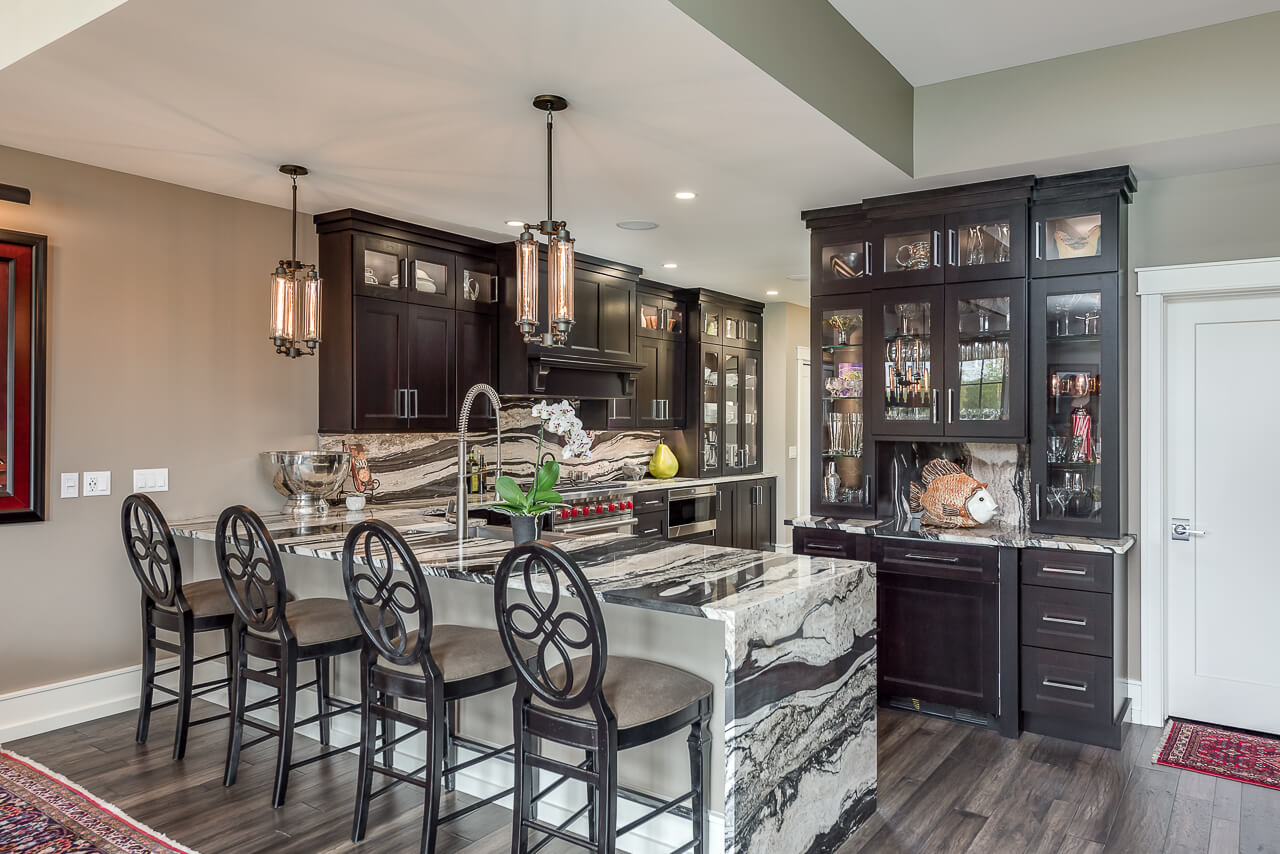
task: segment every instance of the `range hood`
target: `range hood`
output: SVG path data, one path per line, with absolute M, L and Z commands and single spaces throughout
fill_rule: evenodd
M 528 396 L 550 396 L 583 400 L 601 400 L 628 397 L 634 394 L 636 377 L 645 367 L 643 363 L 575 353 L 571 350 L 546 350 L 528 355 Z

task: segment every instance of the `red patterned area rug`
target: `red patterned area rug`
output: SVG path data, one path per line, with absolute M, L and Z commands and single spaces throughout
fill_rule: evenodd
M 1203 773 L 1280 790 L 1280 739 L 1172 719 L 1166 727 L 1160 748 L 1153 757 L 1153 761 L 1159 764 Z
M 32 761 L 5 751 L 0 751 L 0 854 L 11 852 L 38 854 L 195 854 L 193 850 L 169 840 L 67 780 Z

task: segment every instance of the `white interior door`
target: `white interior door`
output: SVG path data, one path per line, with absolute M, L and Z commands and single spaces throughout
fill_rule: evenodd
M 810 433 L 810 358 L 808 347 L 797 347 L 797 401 L 796 416 L 797 420 L 796 433 L 797 441 L 796 470 L 796 498 L 797 516 L 809 516 L 810 506 L 810 460 L 809 455 Z
M 1167 578 L 1168 694 L 1170 715 L 1271 733 L 1280 733 L 1280 561 L 1276 556 L 1279 521 L 1276 514 L 1280 468 L 1276 437 L 1280 437 L 1280 390 L 1274 380 L 1280 365 L 1280 295 L 1172 301 L 1168 306 L 1167 369 L 1167 505 L 1172 536 L 1173 518 L 1185 518 L 1192 533 L 1187 541 L 1168 541 Z

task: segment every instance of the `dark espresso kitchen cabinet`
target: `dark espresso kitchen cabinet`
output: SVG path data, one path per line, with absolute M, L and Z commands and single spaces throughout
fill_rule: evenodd
M 455 359 L 456 331 L 454 311 L 428 306 L 362 297 L 355 300 L 355 322 L 359 331 L 354 361 L 356 415 L 355 429 L 365 431 L 435 431 L 453 429 L 455 417 L 456 364 Z
M 717 491 L 717 523 L 715 544 L 727 547 L 756 550 L 773 550 L 776 540 L 776 480 L 772 477 L 718 484 Z
M 641 280 L 637 293 L 636 359 L 645 367 L 636 375 L 635 392 L 632 397 L 610 400 L 608 428 L 614 430 L 634 428 L 683 430 L 686 424 L 685 310 L 683 302 L 676 298 L 674 289 L 659 283 Z

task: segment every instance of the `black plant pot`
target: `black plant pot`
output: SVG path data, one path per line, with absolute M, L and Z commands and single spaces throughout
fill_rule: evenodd
M 534 516 L 514 515 L 510 517 L 514 544 L 518 545 L 538 539 L 541 525 L 541 516 Z

